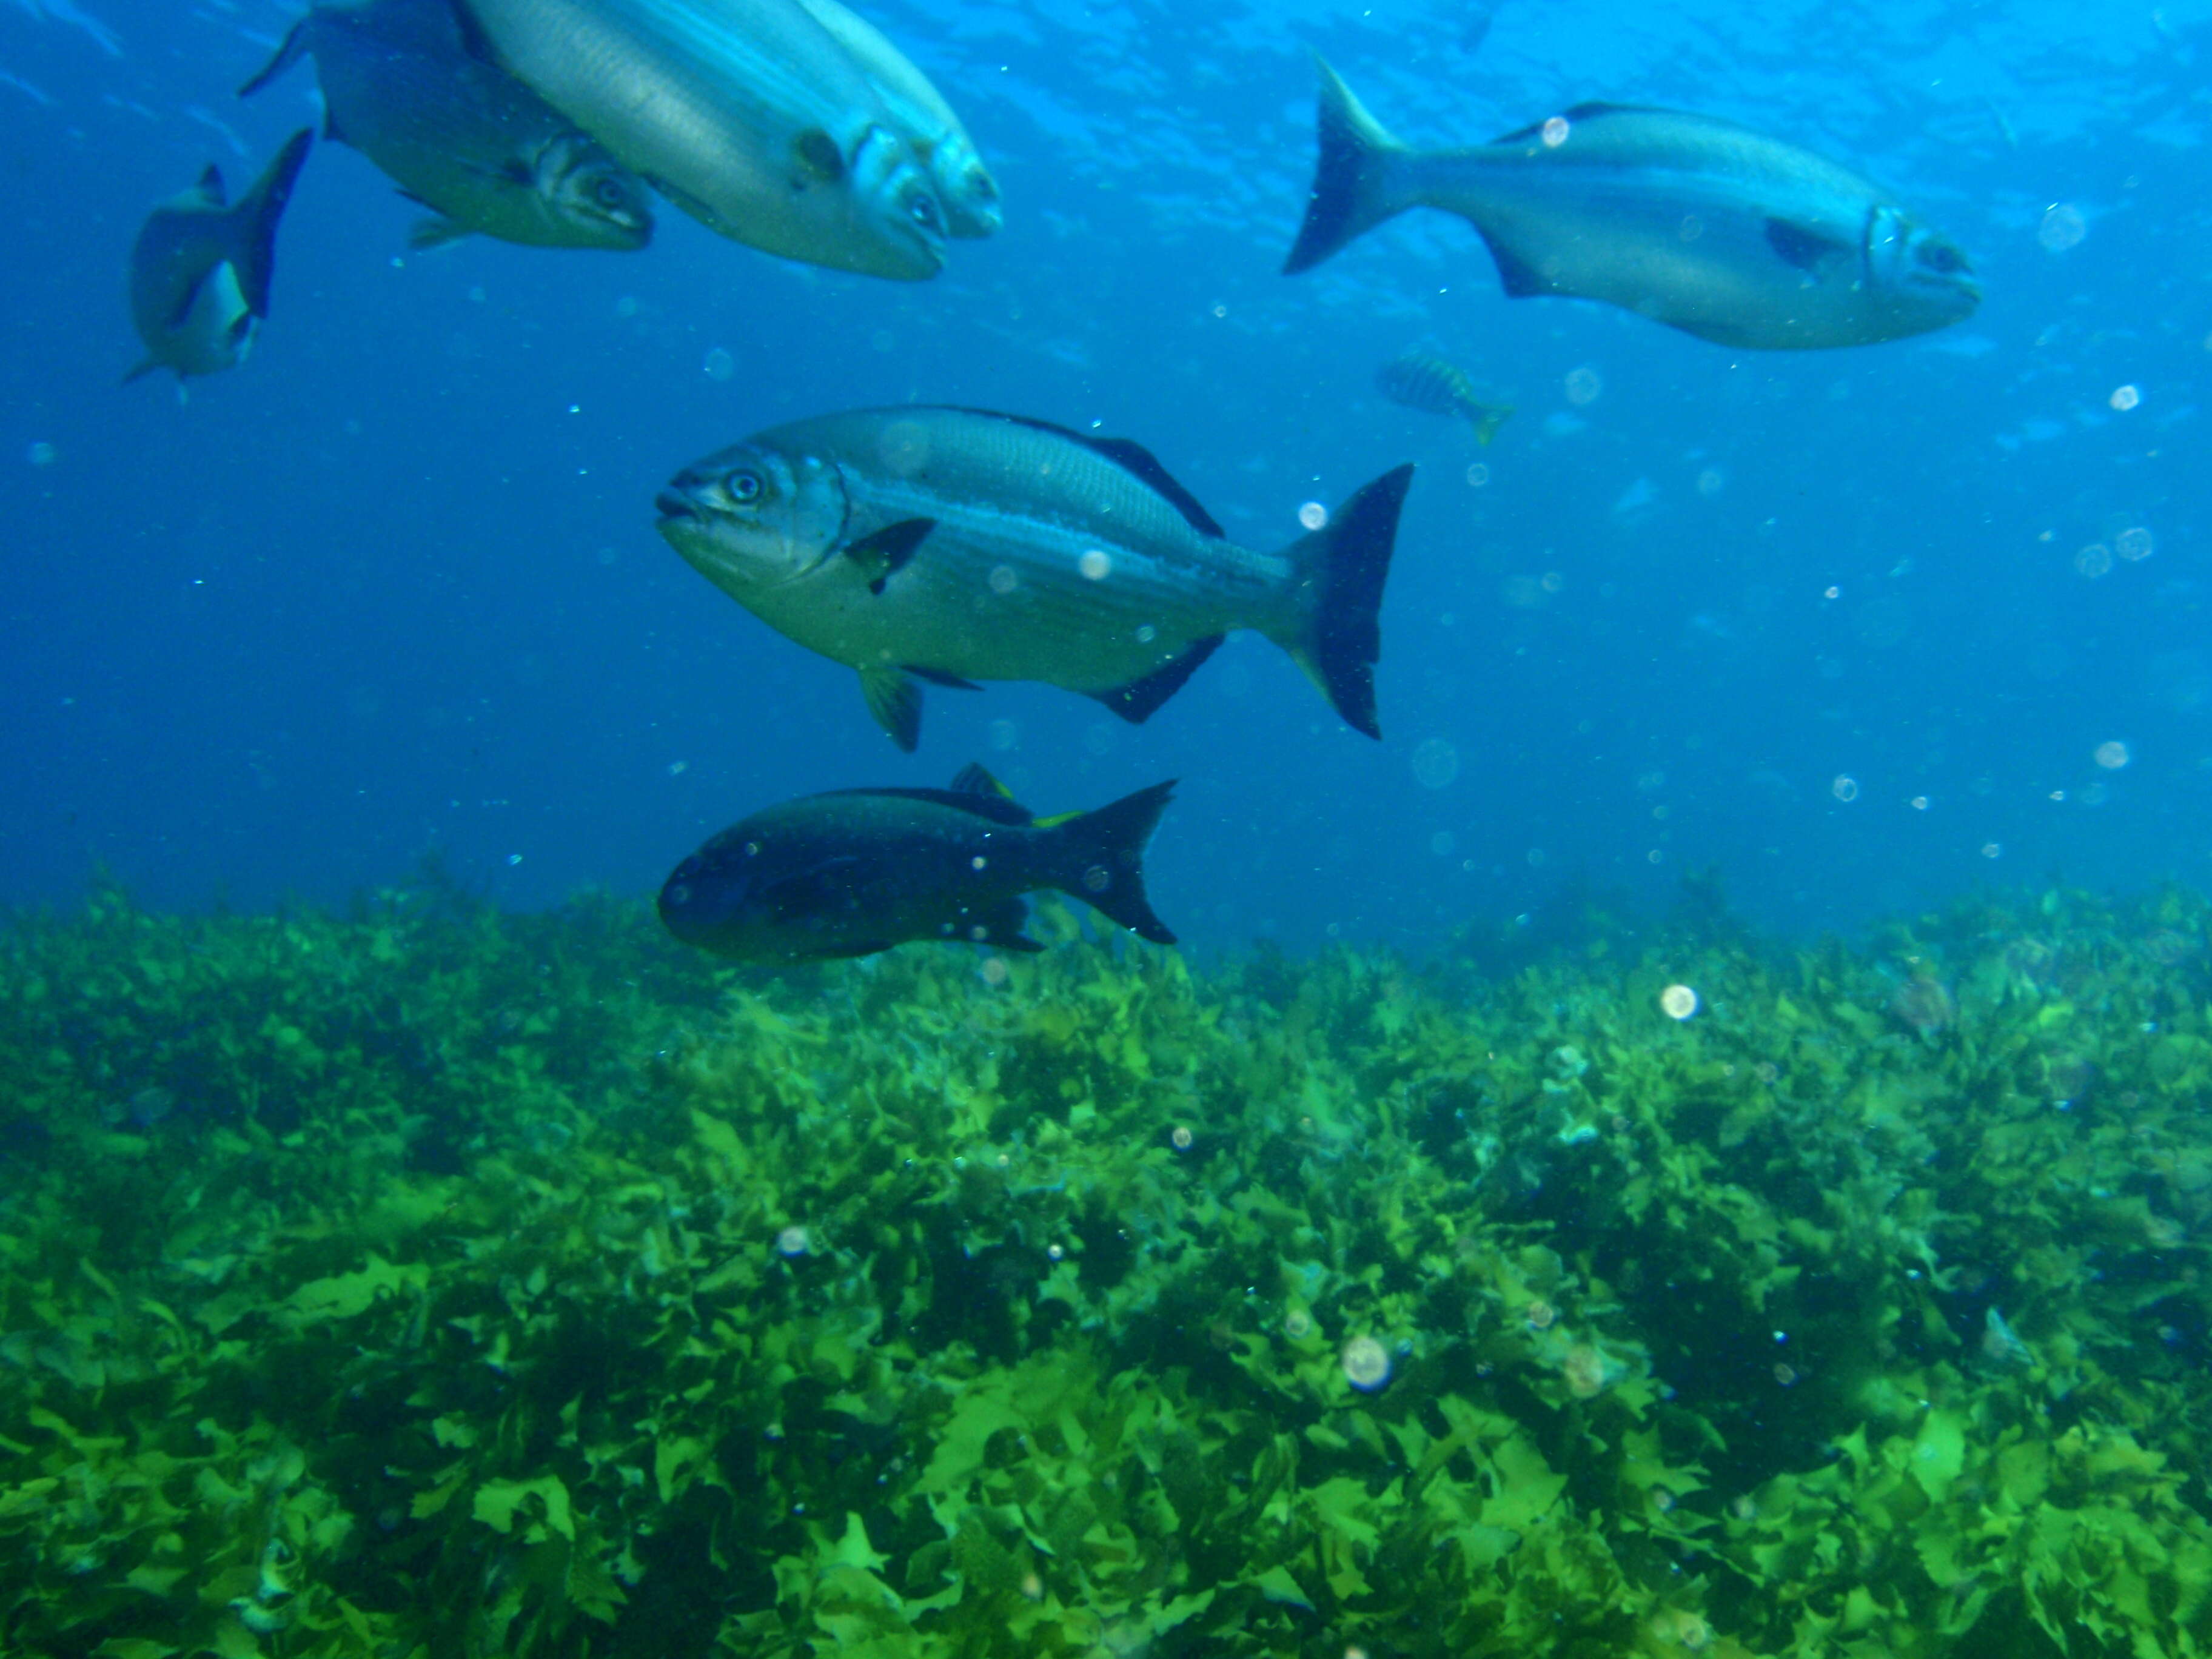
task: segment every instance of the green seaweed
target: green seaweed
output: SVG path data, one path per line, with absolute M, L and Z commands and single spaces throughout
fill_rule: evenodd
M 669 946 L 641 907 L 595 899 L 543 917 L 505 917 L 433 880 L 331 915 L 155 917 L 104 889 L 80 915 L 12 918 L 0 952 L 0 1652 L 104 1657 L 855 1655 L 1671 1656 L 2184 1656 L 2212 1650 L 2212 1492 L 2205 1480 L 2212 1042 L 2204 901 L 2179 889 L 2121 902 L 2060 890 L 1893 923 L 1863 946 L 1761 947 L 1701 888 L 1667 927 L 1506 956 L 1477 936 L 1426 964 L 1356 948 L 1207 969 L 1041 910 L 1037 958 L 921 949 L 782 976 L 709 964 Z M 1662 1012 L 1670 983 L 1697 990 L 1694 1018 Z

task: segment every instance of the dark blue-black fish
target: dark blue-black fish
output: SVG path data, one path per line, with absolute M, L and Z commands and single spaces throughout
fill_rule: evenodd
M 1142 856 L 1175 786 L 1171 779 L 1092 811 L 1041 820 L 1015 802 L 982 767 L 968 766 L 948 789 L 855 788 L 804 797 L 754 814 L 715 836 L 672 872 L 658 898 L 659 917 L 679 941 L 722 957 L 759 963 L 791 963 L 866 956 L 908 941 L 966 941 L 1022 952 L 1042 948 L 1025 933 L 1024 893 L 1049 888 L 1079 897 L 1118 924 L 1157 944 L 1176 941 L 1146 898 Z

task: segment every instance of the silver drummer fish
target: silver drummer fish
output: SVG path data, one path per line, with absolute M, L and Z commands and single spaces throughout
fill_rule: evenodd
M 276 230 L 313 138 L 310 130 L 293 135 L 244 198 L 231 206 L 219 167 L 208 166 L 196 186 L 151 213 L 141 228 L 131 255 L 129 286 L 133 320 L 147 348 L 148 356 L 125 377 L 131 381 L 162 367 L 173 370 L 180 380 L 236 367 L 248 356 L 260 321 L 267 317 Z
M 881 97 L 896 127 L 927 167 L 946 212 L 948 230 L 953 237 L 987 238 L 1002 227 L 1003 215 L 999 188 L 959 118 L 933 82 L 878 29 L 836 0 L 801 0 L 808 11 L 849 53 Z
M 805 962 L 869 955 L 907 941 L 944 940 L 1032 953 L 1043 947 L 1025 933 L 1024 893 L 1050 888 L 1081 899 L 1116 923 L 1157 944 L 1174 944 L 1176 937 L 1151 908 L 1141 859 L 1176 785 L 1170 779 L 1094 811 L 1038 820 L 980 766 L 969 765 L 943 790 L 902 787 L 844 789 L 799 799 L 753 814 L 713 837 L 671 873 L 657 901 L 662 922 L 679 941 L 720 956 L 756 962 Z
M 370 0 L 365 4 L 318 4 L 295 24 L 269 63 L 239 90 L 243 98 L 260 90 L 307 56 L 314 58 L 325 109 L 324 136 L 356 147 L 415 200 L 437 215 L 415 228 L 410 243 L 419 249 L 474 233 L 529 246 L 636 250 L 648 244 L 653 223 L 647 189 L 599 143 L 513 76 L 470 53 L 450 0 Z
M 796 0 L 465 0 L 464 19 L 480 38 L 478 49 L 530 86 L 675 204 L 721 234 L 772 253 L 835 269 L 908 281 L 933 277 L 945 261 L 945 214 L 927 172 L 897 130 L 881 98 L 844 47 Z
M 980 680 L 1036 680 L 1092 696 L 1129 721 L 1142 721 L 1174 694 L 1235 628 L 1254 629 L 1282 647 L 1319 686 L 1347 725 L 1376 737 L 1373 671 L 1380 649 L 1377 613 L 1412 465 L 1401 466 L 1358 489 L 1326 524 L 1273 554 L 1240 548 L 1147 450 L 1125 440 L 1101 439 L 1029 418 L 961 408 L 916 406 L 833 414 L 775 428 L 686 468 L 659 497 L 661 533 L 701 573 L 787 637 L 857 670 L 871 714 L 904 750 L 918 743 L 923 681 L 966 690 Z
M 1723 346 L 1811 349 L 1882 342 L 1950 325 L 1974 311 L 1980 291 L 1964 253 L 1854 173 L 1811 153 L 1721 119 L 1656 109 L 1588 103 L 1474 149 L 1420 152 L 1401 144 L 1363 106 L 1328 65 L 1320 62 L 1319 161 L 1304 222 L 1284 270 L 1294 274 L 1320 263 L 1367 229 L 1413 206 L 1432 206 L 1465 217 L 1486 240 L 1509 296 L 1562 295 L 1604 301 Z

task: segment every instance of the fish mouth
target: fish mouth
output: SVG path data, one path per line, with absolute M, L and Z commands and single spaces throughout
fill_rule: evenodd
M 703 521 L 704 514 L 696 502 L 686 494 L 678 489 L 670 489 L 662 490 L 656 497 L 655 506 L 664 525 L 677 521 Z

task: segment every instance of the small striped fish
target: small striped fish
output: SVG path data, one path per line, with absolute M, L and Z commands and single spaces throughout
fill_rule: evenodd
M 1480 400 L 1466 374 L 1449 360 L 1415 349 L 1384 363 L 1376 374 L 1376 387 L 1391 401 L 1421 411 L 1444 416 L 1459 416 L 1468 422 L 1479 443 L 1486 446 L 1514 410 L 1509 406 L 1489 405 Z

